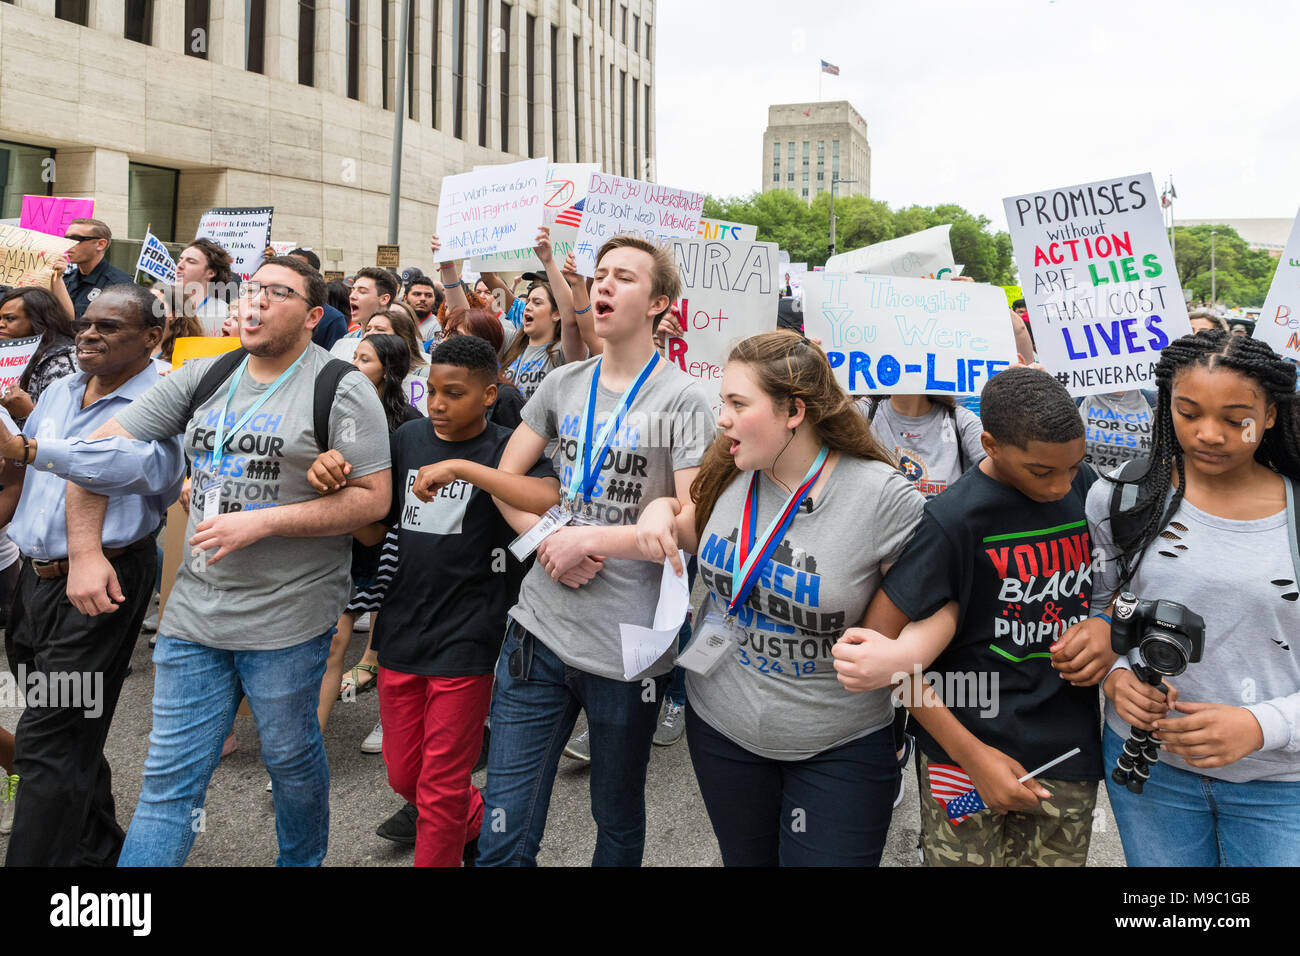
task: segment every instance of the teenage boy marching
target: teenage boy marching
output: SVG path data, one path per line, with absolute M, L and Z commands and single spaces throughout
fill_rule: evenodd
M 537 500 L 539 479 L 522 478 L 555 439 L 564 515 L 571 519 L 543 540 L 510 618 L 496 673 L 484 825 L 479 840 L 479 865 L 534 865 L 541 839 L 558 761 L 580 710 L 587 712 L 591 749 L 591 802 L 598 833 L 592 865 L 640 865 L 645 839 L 644 783 L 657 716 L 674 657 L 671 651 L 630 681 L 625 679 L 618 623 L 651 625 L 660 587 L 659 569 L 639 559 L 635 524 L 643 505 L 662 495 L 688 502 L 690 485 L 715 430 L 709 404 L 699 384 L 664 361 L 654 348 L 651 330 L 680 294 L 680 278 L 668 252 L 639 238 L 619 235 L 599 249 L 591 294 L 595 333 L 605 343 L 602 356 L 554 369 L 530 400 L 496 471 L 479 468 L 461 476 L 524 511 Z

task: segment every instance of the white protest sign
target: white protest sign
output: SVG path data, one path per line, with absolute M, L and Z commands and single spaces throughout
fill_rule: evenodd
M 145 273 L 164 283 L 173 284 L 176 279 L 176 265 L 164 244 L 147 230 L 136 266 L 136 271 Z
M 1006 198 L 1004 204 L 1039 361 L 1075 396 L 1154 387 L 1154 371 L 1160 350 L 1170 341 L 1191 331 L 1152 176 L 1147 173 Z
M 673 240 L 671 247 L 682 281 L 682 296 L 678 304 L 685 336 L 669 338 L 666 343 L 666 357 L 703 385 L 716 413 L 720 407 L 719 389 L 723 366 L 734 343 L 746 337 L 775 329 L 779 290 L 772 277 L 778 251 L 776 244 L 751 241 L 725 241 Z
M 251 276 L 263 259 L 264 250 L 270 241 L 273 206 L 258 207 L 225 207 L 209 209 L 201 218 L 195 238 L 209 238 L 220 244 L 231 255 L 233 272 L 246 280 Z
M 553 256 L 562 265 L 566 256 L 573 252 L 591 173 L 599 170 L 599 163 L 552 163 L 548 166 L 543 198 L 543 225 L 549 226 Z M 543 267 L 530 243 L 529 247 L 473 258 L 471 265 L 477 271 L 542 271 Z
M 587 276 L 594 275 L 597 252 L 604 242 L 617 235 L 633 234 L 654 242 L 665 242 L 672 239 L 691 239 L 697 236 L 705 195 L 697 193 L 595 172 L 590 179 L 575 252 L 578 273 Z
M 22 375 L 41 342 L 41 335 L 12 339 L 0 339 L 0 396 L 18 387 Z
M 839 382 L 850 394 L 977 394 L 990 376 L 1010 366 L 1017 355 L 1004 293 L 1000 287 L 974 283 L 954 283 L 861 274 L 811 272 L 803 277 L 804 326 L 807 337 L 820 339 Z
M 824 267 L 826 272 L 853 272 L 913 278 L 945 279 L 960 275 L 961 268 L 956 266 L 950 243 L 951 224 L 946 224 L 829 257 Z
M 725 240 L 757 241 L 757 225 L 737 223 L 727 221 L 701 218 L 696 238 L 704 240 L 718 239 Z
M 277 256 L 283 256 L 287 255 L 298 246 L 296 242 L 288 241 L 277 241 L 273 240 L 269 244 Z
M 1293 363 L 1300 364 L 1300 212 L 1297 218 L 1278 264 L 1267 296 L 1254 330 L 1254 336 L 1267 343 L 1284 358 Z
M 543 194 L 547 170 L 547 159 L 540 158 L 514 163 L 483 167 L 466 173 L 444 177 L 441 186 L 436 231 L 442 243 L 442 259 L 458 259 L 532 247 L 543 220 Z

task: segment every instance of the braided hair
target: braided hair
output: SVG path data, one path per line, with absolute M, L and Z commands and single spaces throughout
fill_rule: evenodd
M 1266 430 L 1253 455 L 1257 462 L 1288 478 L 1300 479 L 1300 400 L 1296 393 L 1297 368 L 1260 340 L 1213 329 L 1177 338 L 1162 350 L 1155 371 L 1158 397 L 1151 437 L 1151 450 L 1145 474 L 1134 482 L 1139 487 L 1134 507 L 1121 513 L 1128 531 L 1116 529 L 1115 545 L 1120 549 L 1120 560 L 1124 573 L 1120 591 L 1133 579 L 1145 551 L 1177 510 L 1183 498 L 1186 481 L 1183 450 L 1176 437 L 1172 415 L 1172 385 L 1178 373 L 1190 367 L 1227 368 L 1239 372 L 1257 383 L 1276 407 L 1276 423 Z M 1173 489 L 1173 499 L 1166 512 L 1165 503 L 1175 472 L 1178 480 Z M 1120 479 L 1107 475 L 1107 480 L 1118 484 Z

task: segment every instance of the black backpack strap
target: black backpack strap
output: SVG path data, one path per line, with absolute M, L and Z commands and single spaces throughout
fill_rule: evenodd
M 1296 576 L 1295 580 L 1300 581 L 1300 491 L 1295 480 L 1284 476 L 1286 499 L 1286 506 L 1289 518 L 1288 527 L 1288 534 L 1293 567 Z
M 203 374 L 191 398 L 187 419 L 192 418 L 196 410 L 212 396 L 220 385 L 230 377 L 249 353 L 241 347 L 217 357 Z
M 314 389 L 313 414 L 314 434 L 319 450 L 323 452 L 330 449 L 330 417 L 338 386 L 346 374 L 358 370 L 350 362 L 334 357 L 323 367 L 316 377 Z
M 959 428 L 957 416 L 957 408 L 955 405 L 947 409 L 947 413 L 949 417 L 957 445 L 957 452 L 960 474 L 964 474 L 967 469 L 967 461 L 961 429 Z
M 868 396 L 866 400 L 867 404 L 867 418 L 868 424 L 872 424 L 880 406 L 881 398 L 874 396 Z

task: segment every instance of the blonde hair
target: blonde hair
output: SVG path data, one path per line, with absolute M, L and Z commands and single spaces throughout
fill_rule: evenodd
M 777 330 L 745 338 L 732 349 L 727 364 L 737 363 L 747 365 L 760 389 L 780 408 L 800 398 L 806 406 L 805 421 L 811 425 L 822 444 L 844 455 L 894 465 L 888 453 L 875 437 L 865 418 L 856 410 L 853 400 L 837 383 L 824 351 L 797 333 L 789 330 Z M 695 521 L 697 533 L 702 533 L 720 494 L 740 472 L 730 452 L 730 440 L 720 433 L 706 453 L 691 487 L 691 496 L 696 506 Z

